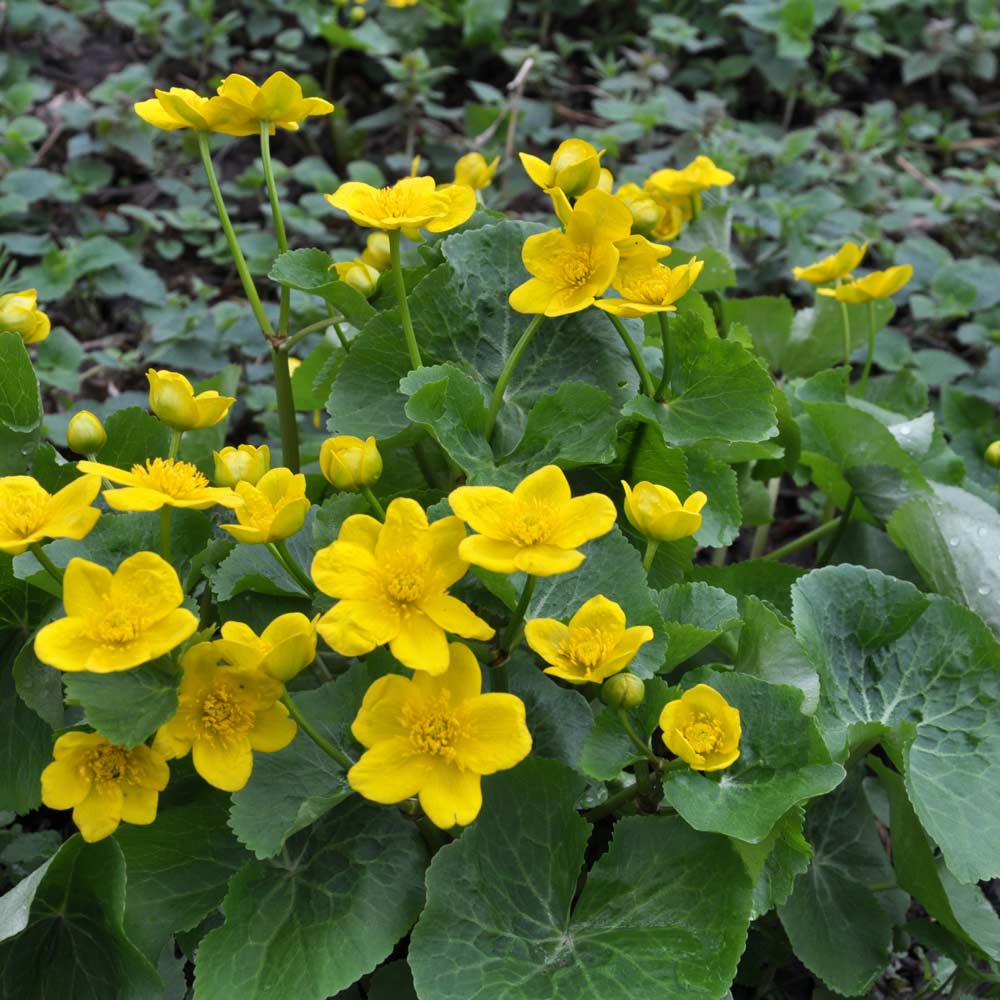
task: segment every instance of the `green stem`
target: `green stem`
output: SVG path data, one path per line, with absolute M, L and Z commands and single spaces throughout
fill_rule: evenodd
M 304 717 L 298 707 L 287 692 L 282 696 L 281 701 L 287 709 L 291 717 L 308 737 L 325 753 L 346 771 L 353 767 L 354 761 L 342 750 L 333 743 L 322 736 L 315 729 Z
M 875 350 L 876 334 L 875 301 L 871 300 L 868 304 L 868 349 L 863 371 L 857 389 L 857 396 L 863 396 L 873 363 Z
M 852 490 L 845 505 L 839 521 L 838 527 L 826 549 L 818 559 L 816 564 L 817 568 L 827 565 L 836 551 L 846 532 L 856 500 L 856 495 Z
M 317 588 L 311 579 L 299 565 L 289 551 L 284 540 L 280 540 L 275 542 L 267 543 L 267 547 L 307 594 L 310 598 L 317 593 Z
M 657 313 L 661 334 L 663 369 L 661 380 L 654 393 L 654 397 L 657 401 L 666 402 L 665 394 L 669 386 L 671 367 L 671 359 L 669 329 L 669 316 L 665 311 Z
M 339 321 L 334 321 L 333 324 L 335 332 L 344 351 L 349 353 L 351 345 L 342 328 Z
M 641 789 L 637 780 L 637 782 L 611 795 L 601 804 L 584 812 L 584 818 L 592 823 L 614 813 L 621 807 L 640 795 Z
M 400 248 L 400 230 L 388 230 L 391 265 L 400 314 L 401 321 L 412 368 L 418 368 L 422 366 L 422 360 L 409 309 L 402 270 Z
M 660 765 L 660 759 L 652 752 L 647 743 L 640 738 L 633 727 L 626 711 L 623 707 L 617 710 L 618 717 L 627 735 L 636 748 L 653 767 L 658 769 Z
M 619 317 L 611 313 L 607 314 L 623 342 L 629 354 L 639 376 L 642 393 L 652 398 L 656 395 L 656 389 L 652 378 L 642 357 L 641 352 Z
M 808 546 L 834 532 L 841 523 L 841 518 L 837 517 L 823 524 L 802 536 L 766 554 L 762 558 L 769 561 L 779 560 Z
M 252 311 L 264 336 L 270 341 L 274 339 L 275 335 L 261 302 L 252 277 L 250 273 L 225 206 L 212 161 L 208 133 L 201 130 L 198 134 L 199 149 L 216 210 L 233 260 Z
M 40 564 L 58 584 L 62 584 L 64 573 L 47 555 L 44 551 L 40 542 L 37 541 L 30 544 L 30 549 Z
M 160 509 L 160 545 L 162 557 L 169 563 L 171 559 L 171 529 L 172 507 L 165 504 Z
M 333 316 L 325 319 L 308 325 L 287 338 L 283 346 L 288 350 L 307 336 L 315 332 L 327 329 L 331 324 L 337 329 L 337 324 L 344 318 L 339 316 Z M 342 340 L 344 339 L 342 333 L 338 332 Z
M 658 541 L 648 538 L 643 559 L 643 567 L 647 574 L 648 574 L 652 566 L 659 545 Z
M 168 453 L 168 459 L 176 459 L 179 452 L 179 449 L 183 433 L 183 431 L 175 429 L 172 429 Z
M 849 316 L 846 303 L 840 302 L 840 306 L 843 336 L 844 362 L 848 369 L 848 373 L 850 373 L 851 341 L 850 325 Z
M 270 351 L 273 371 L 282 446 L 282 463 L 294 473 L 299 472 L 299 445 L 297 416 L 295 410 L 288 359 L 287 346 L 277 347 L 272 344 Z
M 506 362 L 493 392 L 483 431 L 488 442 L 491 438 L 498 414 L 503 403 L 504 394 L 508 384 L 521 358 L 544 319 L 544 314 L 539 313 L 534 316 L 522 334 L 512 351 Z
M 633 769 L 635 774 L 640 796 L 647 799 L 651 793 L 650 768 L 649 762 L 644 759 L 636 762 Z
M 384 522 L 386 514 L 382 505 L 374 494 L 371 489 L 367 487 L 363 487 L 361 491 L 376 517 L 380 520 Z
M 260 125 L 261 155 L 264 173 L 279 252 L 284 255 L 289 249 L 284 222 L 274 178 L 270 150 L 270 123 L 262 121 Z M 290 288 L 282 285 L 280 293 L 279 335 L 285 336 L 288 332 L 290 309 Z
M 538 579 L 530 574 L 526 580 L 519 599 L 511 618 L 502 634 L 500 642 L 500 652 L 506 656 L 516 644 L 515 641 L 516 635 L 522 623 Z
M 769 508 L 769 518 L 767 522 L 756 527 L 753 539 L 749 559 L 761 558 L 766 549 L 780 487 L 781 477 L 774 477 L 769 480 L 767 485 Z

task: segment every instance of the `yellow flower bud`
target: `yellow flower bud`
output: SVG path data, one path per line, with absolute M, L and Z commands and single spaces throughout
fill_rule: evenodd
M 700 491 L 694 493 L 682 504 L 678 496 L 669 488 L 644 481 L 631 488 L 623 480 L 622 485 L 625 491 L 624 509 L 629 522 L 648 539 L 658 542 L 675 541 L 695 534 L 701 526 L 702 518 L 700 512 L 707 501 L 707 496 Z
M 613 193 L 614 177 L 611 171 L 607 168 L 601 167 L 599 174 L 599 178 L 596 187 L 597 189 L 609 194 Z
M 1000 439 L 991 443 L 987 448 L 985 452 L 985 461 L 992 466 L 996 467 L 1000 467 Z
M 324 477 L 337 489 L 349 492 L 356 492 L 374 485 L 381 476 L 383 464 L 373 436 L 364 441 L 354 436 L 338 436 L 325 440 L 321 448 L 319 462 Z
M 530 154 L 519 153 L 523 167 L 532 181 L 545 191 L 558 186 L 568 197 L 577 197 L 598 186 L 601 179 L 600 159 L 604 151 L 599 151 L 586 141 L 574 138 L 561 143 L 548 163 Z
M 368 298 L 374 293 L 380 274 L 376 268 L 360 259 L 351 261 L 334 263 L 334 267 L 340 279 L 364 296 Z
M 233 488 L 240 480 L 255 486 L 270 467 L 270 453 L 268 445 L 255 446 L 244 444 L 237 447 L 228 446 L 217 452 L 213 452 L 214 468 L 214 480 L 217 486 Z
M 487 162 L 484 156 L 478 150 L 466 154 L 457 161 L 454 168 L 454 182 L 477 190 L 485 188 L 491 183 L 500 161 L 500 157 L 496 156 L 492 161 Z
M 662 710 L 659 721 L 666 747 L 696 770 L 713 771 L 727 768 L 738 759 L 741 734 L 741 720 L 739 711 L 728 704 L 721 694 L 708 685 L 698 684 L 684 693 L 681 698 L 667 703 Z
M 79 454 L 87 456 L 93 456 L 102 449 L 107 441 L 107 435 L 101 422 L 97 416 L 88 410 L 81 410 L 70 419 L 67 430 L 67 442 L 70 449 Z
M 386 271 L 391 265 L 390 247 L 388 234 L 382 231 L 376 231 L 369 234 L 366 241 L 366 247 L 361 256 L 362 261 L 380 271 Z
M 630 183 L 621 186 L 616 193 L 616 197 L 623 202 L 632 214 L 634 232 L 647 235 L 652 234 L 663 221 L 666 209 L 661 205 L 648 193 L 636 184 Z
M 37 307 L 37 293 L 35 289 L 28 289 L 23 291 L 0 296 L 0 331 L 17 333 L 26 344 L 41 342 L 48 336 L 50 331 L 50 321 L 47 315 Z
M 365 20 L 366 13 L 362 6 L 353 6 L 349 13 L 349 17 L 352 23 L 358 24 Z
M 236 399 L 220 396 L 217 391 L 210 390 L 195 395 L 192 385 L 186 377 L 176 372 L 148 369 L 147 374 L 149 385 L 149 405 L 154 414 L 164 423 L 176 430 L 185 431 L 213 426 L 223 419 Z
M 625 672 L 614 675 L 603 682 L 601 693 L 601 700 L 606 704 L 613 707 L 627 709 L 636 707 L 643 702 L 645 694 L 645 688 L 641 679 L 633 674 Z

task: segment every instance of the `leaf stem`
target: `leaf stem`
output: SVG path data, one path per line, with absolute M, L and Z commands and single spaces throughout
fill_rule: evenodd
M 856 495 L 852 490 L 845 504 L 837 529 L 824 552 L 819 557 L 816 564 L 817 568 L 827 565 L 841 542 L 847 529 L 856 500 Z
M 491 438 L 498 414 L 502 406 L 507 386 L 521 358 L 541 324 L 545 314 L 539 313 L 534 316 L 515 345 L 502 370 L 492 395 L 485 422 L 484 433 L 488 442 Z
M 613 813 L 639 795 L 641 791 L 638 781 L 608 796 L 604 803 L 587 810 L 583 814 L 584 818 L 593 823 Z
M 657 314 L 661 335 L 663 366 L 662 376 L 653 396 L 659 402 L 666 402 L 665 394 L 670 385 L 671 363 L 671 358 L 669 328 L 669 314 L 663 311 Z
M 170 442 L 168 452 L 168 459 L 176 459 L 179 452 L 183 431 L 176 429 L 172 429 Z
M 646 573 L 648 574 L 652 566 L 659 545 L 658 541 L 648 538 L 643 559 L 643 567 Z
M 279 253 L 284 254 L 289 250 L 286 232 L 275 182 L 270 152 L 270 123 L 263 120 L 260 124 L 261 155 L 266 185 L 268 192 L 272 217 Z M 290 289 L 283 285 L 280 291 L 280 306 L 278 332 L 280 336 L 286 336 L 289 328 L 290 302 Z
M 342 750 L 332 742 L 320 735 L 316 730 L 305 718 L 287 691 L 281 699 L 292 718 L 307 736 L 325 753 L 346 771 L 353 767 L 354 761 Z
M 418 368 L 422 366 L 422 360 L 409 309 L 402 269 L 400 247 L 400 230 L 388 230 L 391 266 L 400 313 L 401 322 L 412 368 Z
M 619 317 L 611 313 L 606 313 L 618 333 L 628 352 L 639 377 L 642 393 L 650 397 L 654 397 L 657 393 L 652 377 L 645 363 L 640 350 L 627 330 Z
M 302 569 L 290 554 L 284 540 L 273 542 L 267 542 L 266 546 L 276 560 L 295 580 L 307 596 L 311 598 L 317 593 L 317 588 L 311 579 Z
M 284 346 L 288 349 L 295 345 L 306 336 L 312 333 L 327 329 L 331 325 L 335 326 L 345 318 L 341 316 L 331 316 L 319 321 L 308 325 L 297 331 L 286 340 Z
M 842 518 L 836 517 L 794 540 L 766 554 L 762 558 L 769 561 L 779 560 L 808 546 L 834 532 L 840 525 Z
M 385 521 L 386 514 L 382 505 L 369 487 L 363 487 L 361 491 L 376 517 L 381 521 Z
M 233 260 L 252 311 L 264 336 L 269 342 L 274 340 L 275 334 L 261 303 L 260 298 L 240 247 L 223 199 L 211 157 L 208 132 L 198 131 L 199 150 L 217 213 Z
M 61 586 L 62 584 L 64 573 L 48 556 L 44 551 L 40 542 L 36 541 L 30 544 L 29 548 L 41 565 L 52 578 Z
M 272 342 L 270 353 L 271 357 L 282 446 L 282 463 L 294 473 L 298 473 L 300 464 L 299 453 L 298 423 L 295 409 L 288 358 L 287 345 L 277 346 Z
M 652 751 L 646 742 L 642 740 L 636 732 L 628 716 L 627 711 L 623 708 L 618 708 L 617 713 L 618 717 L 626 733 L 636 748 L 643 756 L 648 763 L 654 768 L 658 770 L 661 765 L 661 760 Z
M 507 663 L 510 653 L 520 641 L 520 629 L 537 582 L 536 576 L 528 575 L 516 606 L 507 625 L 500 636 L 498 653 L 494 661 L 493 672 L 493 690 L 506 693 L 509 689 Z

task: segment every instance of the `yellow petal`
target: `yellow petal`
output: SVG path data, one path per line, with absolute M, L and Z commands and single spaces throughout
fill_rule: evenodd
M 381 522 L 368 515 L 351 515 L 343 522 L 337 540 L 358 546 L 373 554 L 382 528 Z
M 549 545 L 536 545 L 518 550 L 514 560 L 517 570 L 537 576 L 550 576 L 574 570 L 584 561 L 584 555 L 576 550 L 565 550 Z
M 87 767 L 80 767 L 87 757 L 85 753 L 78 750 L 57 759 L 46 766 L 41 775 L 41 794 L 43 803 L 50 808 L 59 810 L 70 809 L 76 806 L 89 795 L 91 787 L 91 780 Z
M 311 566 L 311 574 L 319 589 L 331 597 L 364 600 L 375 600 L 382 594 L 375 556 L 368 550 L 350 542 L 339 539 L 316 553 Z
M 282 703 L 276 702 L 268 708 L 256 713 L 253 726 L 249 733 L 250 744 L 254 750 L 272 752 L 279 751 L 288 745 L 294 739 L 297 729 L 296 723 L 289 718 L 287 709 Z
M 77 557 L 70 560 L 66 568 L 63 583 L 63 601 L 68 616 L 76 618 L 85 618 L 103 610 L 106 597 L 110 594 L 112 585 L 112 575 L 110 571 L 95 563 Z
M 178 118 L 165 108 L 157 98 L 153 98 L 133 104 L 134 111 L 141 119 L 161 130 L 174 130 L 189 127 L 189 123 Z
M 555 664 L 559 661 L 563 645 L 569 637 L 569 629 L 565 624 L 554 619 L 544 618 L 529 620 L 525 626 L 525 640 L 531 649 L 549 664 Z
M 366 799 L 383 804 L 394 804 L 415 795 L 427 779 L 433 765 L 433 758 L 415 753 L 408 738 L 394 738 L 378 744 L 365 752 L 349 771 L 347 776 L 350 786 Z
M 509 527 L 515 504 L 513 494 L 498 487 L 488 486 L 462 486 L 453 490 L 448 497 L 449 503 L 453 511 L 476 532 L 495 539 L 504 539 L 509 537 Z
M 623 670 L 633 660 L 641 646 L 653 639 L 655 632 L 648 626 L 634 626 L 626 630 L 616 645 L 612 653 L 602 665 L 598 672 L 601 680 Z
M 427 223 L 424 228 L 433 233 L 445 232 L 455 228 L 468 220 L 475 211 L 476 203 L 475 192 L 470 188 L 463 185 L 453 184 L 439 186 L 436 190 L 436 194 L 443 199 L 447 207 L 446 214 Z
M 177 506 L 167 495 L 145 487 L 133 487 L 127 486 L 117 489 L 104 491 L 104 497 L 109 506 L 115 510 L 129 512 L 150 512 L 160 510 L 164 505 Z
M 129 782 L 121 782 L 122 798 L 121 819 L 132 824 L 147 825 L 155 821 L 158 803 L 158 791 L 138 786 Z
M 587 629 L 616 636 L 624 634 L 626 622 L 626 617 L 621 607 L 616 603 L 601 595 L 597 595 L 584 603 L 571 618 L 568 626 L 572 629 Z
M 459 548 L 460 557 L 470 563 L 494 572 L 503 573 L 513 573 L 517 571 L 516 558 L 521 549 L 518 545 L 512 542 L 492 539 L 482 535 L 474 535 L 463 540 Z
M 553 179 L 553 172 L 549 164 L 537 157 L 523 152 L 518 154 L 523 167 L 533 183 L 544 189 L 551 187 Z
M 561 506 L 567 504 L 571 498 L 570 487 L 563 471 L 556 465 L 547 465 L 537 470 L 526 477 L 518 484 L 513 493 L 514 498 L 519 502 L 529 504 L 536 502 L 553 506 Z
M 415 670 L 424 670 L 434 674 L 440 674 L 448 668 L 449 657 L 447 640 L 443 629 L 420 611 L 415 609 L 405 608 L 400 617 L 399 633 L 389 641 L 390 652 L 403 664 Z
M 429 819 L 442 830 L 458 825 L 466 825 L 474 821 L 482 807 L 481 779 L 479 775 L 447 764 L 439 759 L 434 759 L 434 766 L 420 788 L 419 797 L 420 804 Z
M 463 577 L 468 569 L 468 563 L 459 554 L 460 545 L 466 536 L 465 526 L 459 517 L 452 516 L 443 518 L 430 525 L 423 544 L 427 553 L 430 568 L 426 580 L 428 591 L 443 591 Z
M 225 745 L 203 738 L 194 740 L 192 751 L 192 760 L 196 770 L 206 782 L 219 789 L 230 792 L 237 791 L 245 786 L 252 772 L 253 760 L 250 742 L 245 735 L 233 739 Z
M 575 548 L 592 539 L 602 536 L 611 530 L 617 518 L 617 513 L 614 503 L 606 495 L 593 493 L 571 499 L 559 511 L 558 529 L 547 539 L 554 545 L 564 548 Z
M 87 669 L 87 660 L 94 645 L 83 636 L 86 624 L 81 618 L 62 618 L 43 626 L 36 635 L 34 642 L 35 655 L 41 662 L 65 671 L 79 671 Z
M 552 284 L 536 278 L 531 278 L 518 286 L 509 294 L 508 301 L 512 309 L 522 314 L 544 314 L 557 290 Z
M 398 675 L 386 675 L 374 681 L 366 692 L 361 706 L 351 728 L 351 732 L 357 741 L 367 748 L 379 743 L 397 738 L 408 740 L 409 727 L 404 723 L 404 711 L 413 698 L 413 681 Z M 414 678 L 430 675 L 417 674 Z
M 430 620 L 446 631 L 465 638 L 476 639 L 484 641 L 491 639 L 496 632 L 488 623 L 473 613 L 469 607 L 456 598 L 446 594 L 436 594 L 419 602 L 418 607 Z
M 158 554 L 146 550 L 130 556 L 121 563 L 112 578 L 109 595 L 112 602 L 117 605 L 128 606 L 140 601 L 147 617 L 164 617 L 182 603 L 184 596 L 176 570 Z
M 528 755 L 532 746 L 532 739 L 526 724 L 525 707 L 520 698 L 509 694 L 493 693 L 479 696 L 463 704 L 457 714 L 461 724 L 461 739 L 456 745 L 456 758 L 465 767 L 479 774 L 485 775 L 513 767 Z
M 380 564 L 388 557 L 412 544 L 420 534 L 426 530 L 428 526 L 426 514 L 420 504 L 409 498 L 396 498 L 388 505 L 385 522 L 376 545 L 375 558 Z
M 148 657 L 154 659 L 174 649 L 192 635 L 198 629 L 198 617 L 184 608 L 177 608 L 158 621 L 150 625 L 143 632 L 142 637 L 146 644 Z
M 399 612 L 395 607 L 385 600 L 341 600 L 317 622 L 317 630 L 330 647 L 345 656 L 360 656 L 389 641 L 397 635 L 401 626 Z
M 479 695 L 482 687 L 482 671 L 475 656 L 468 647 L 460 643 L 450 643 L 448 647 L 449 662 L 445 672 L 434 675 L 424 672 L 416 673 L 410 683 L 413 691 L 426 701 L 437 702 L 443 694 L 447 695 L 449 705 L 455 706 Z
M 73 820 L 85 842 L 95 842 L 101 840 L 114 833 L 120 824 L 123 798 L 121 790 L 117 783 L 105 783 L 93 786 L 89 794 L 73 810 Z

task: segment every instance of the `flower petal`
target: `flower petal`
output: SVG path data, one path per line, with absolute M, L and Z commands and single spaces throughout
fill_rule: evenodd
M 518 550 L 514 560 L 516 569 L 537 576 L 548 576 L 573 571 L 584 561 L 584 554 L 576 550 L 566 550 L 547 545 L 537 545 Z
M 570 629 L 589 629 L 618 637 L 625 633 L 626 617 L 620 605 L 601 595 L 597 595 L 584 603 L 574 614 L 569 623 Z
M 478 774 L 449 765 L 445 762 L 436 760 L 435 765 L 420 788 L 419 801 L 428 818 L 441 829 L 448 829 L 457 825 L 466 825 L 474 821 L 482 807 L 481 779 Z
M 561 650 L 569 635 L 569 628 L 563 623 L 551 618 L 530 619 L 525 625 L 525 640 L 531 649 L 546 662 L 554 665 L 562 660 Z
M 525 706 L 521 699 L 511 694 L 492 693 L 473 698 L 462 705 L 458 713 L 463 735 L 455 747 L 456 757 L 466 768 L 483 775 L 513 767 L 528 755 L 532 746 L 532 739 L 526 724 Z
M 159 621 L 148 627 L 143 633 L 143 638 L 147 645 L 147 652 L 151 660 L 175 648 L 192 635 L 198 629 L 198 617 L 184 608 L 176 608 Z
M 558 529 L 547 539 L 550 543 L 561 548 L 575 548 L 592 539 L 602 536 L 611 530 L 617 518 L 617 512 L 613 501 L 604 494 L 592 493 L 569 500 L 559 512 Z
M 453 490 L 448 497 L 449 503 L 456 515 L 476 532 L 494 539 L 505 539 L 509 537 L 509 528 L 512 513 L 515 507 L 515 500 L 511 493 L 498 487 L 488 486 L 462 486 Z
M 429 570 L 426 578 L 427 592 L 443 591 L 463 577 L 468 569 L 469 563 L 459 556 L 460 543 L 466 538 L 466 529 L 461 518 L 452 516 L 443 518 L 430 526 L 421 544 L 428 556 Z
M 417 794 L 427 779 L 434 759 L 414 752 L 408 739 L 394 738 L 378 744 L 365 752 L 347 774 L 348 782 L 353 789 L 365 798 L 381 804 L 394 804 Z
M 252 772 L 253 760 L 250 741 L 245 735 L 223 744 L 203 738 L 194 740 L 192 751 L 192 758 L 195 768 L 204 780 L 214 787 L 230 792 L 237 791 L 246 785 Z
M 132 824 L 147 825 L 155 821 L 158 803 L 158 792 L 129 782 L 121 782 L 122 798 L 121 819 Z
M 527 476 L 519 483 L 513 492 L 514 499 L 521 503 L 531 503 L 538 502 L 555 507 L 568 504 L 571 499 L 571 491 L 564 472 L 556 465 L 546 465 Z
M 85 842 L 95 842 L 113 834 L 120 824 L 123 798 L 121 790 L 118 783 L 108 782 L 92 786 L 90 793 L 73 810 L 73 820 Z
M 405 608 L 400 615 L 399 633 L 389 641 L 390 652 L 403 664 L 415 670 L 439 674 L 447 670 L 449 662 L 448 645 L 444 630 L 418 609 Z
M 375 600 L 381 596 L 376 559 L 370 550 L 342 539 L 338 539 L 316 553 L 311 566 L 311 574 L 320 590 L 332 597 L 360 600 Z
M 153 552 L 142 551 L 125 559 L 117 569 L 112 579 L 109 596 L 113 604 L 134 609 L 148 620 L 155 621 L 165 617 L 182 603 L 184 595 L 176 570 L 160 556 Z
M 144 487 L 123 486 L 117 489 L 105 490 L 103 494 L 105 500 L 112 509 L 127 512 L 149 512 L 159 510 L 165 505 L 174 505 L 166 494 Z
M 62 618 L 43 626 L 35 636 L 34 645 L 35 655 L 41 662 L 65 671 L 81 671 L 87 669 L 86 665 L 93 643 L 86 639 L 83 634 L 86 626 L 85 620 L 78 618 Z
M 80 766 L 85 760 L 87 752 L 78 750 L 62 757 L 47 765 L 41 775 L 41 794 L 43 803 L 49 808 L 63 810 L 75 807 L 89 795 L 91 788 L 91 780 L 88 770 Z
M 401 626 L 399 613 L 395 607 L 385 600 L 341 600 L 317 622 L 317 630 L 330 647 L 345 656 L 358 656 L 370 652 L 376 647 L 389 641 L 397 635 Z
M 395 499 L 388 505 L 385 521 L 379 536 L 375 551 L 375 558 L 380 564 L 388 557 L 411 546 L 428 527 L 426 512 L 415 500 L 403 497 Z
M 415 690 L 413 686 L 416 678 L 427 676 L 418 672 L 413 681 L 399 675 L 386 675 L 373 682 L 366 692 L 361 706 L 351 728 L 354 738 L 366 748 L 391 739 L 408 739 L 409 728 L 403 722 L 404 708 L 414 700 Z
M 447 669 L 443 672 L 435 675 L 425 672 L 417 672 L 410 682 L 413 691 L 430 701 L 435 701 L 446 693 L 450 705 L 455 706 L 480 695 L 483 680 L 481 668 L 475 656 L 468 647 L 460 643 L 452 643 L 448 645 L 449 660 Z
M 446 631 L 465 638 L 483 640 L 490 640 L 496 631 L 486 622 L 474 613 L 463 602 L 447 594 L 437 594 L 421 601 L 417 607 L 433 622 Z
M 273 752 L 280 750 L 289 745 L 296 735 L 297 725 L 289 716 L 286 707 L 278 701 L 268 708 L 255 714 L 254 724 L 249 733 L 250 744 L 254 750 Z
M 102 566 L 78 557 L 70 560 L 67 566 L 63 582 L 63 601 L 68 617 L 85 618 L 102 610 L 107 596 L 111 593 L 112 573 Z
M 360 515 L 352 515 L 345 519 L 340 529 L 337 541 L 356 545 L 373 554 L 382 528 L 382 523 L 368 515 L 358 514 Z

